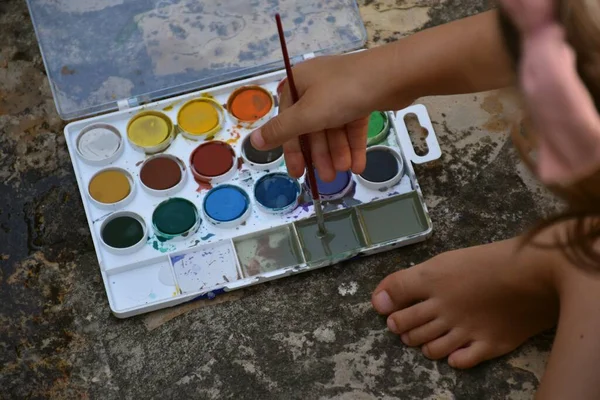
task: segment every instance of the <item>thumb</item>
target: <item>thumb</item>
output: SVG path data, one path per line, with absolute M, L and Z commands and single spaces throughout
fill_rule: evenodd
M 299 102 L 286 109 L 262 126 L 251 133 L 251 142 L 254 147 L 259 150 L 268 150 L 282 145 L 292 139 L 298 136 L 320 130 L 315 115 L 312 115 L 301 98 Z

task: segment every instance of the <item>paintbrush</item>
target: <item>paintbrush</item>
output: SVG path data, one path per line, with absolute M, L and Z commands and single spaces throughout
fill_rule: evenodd
M 300 135 L 299 140 L 307 171 L 307 175 L 315 210 L 319 232 L 319 236 L 326 236 L 326 231 L 324 221 L 324 217 L 313 165 L 311 152 L 307 135 Z M 298 93 L 295 84 L 292 70 L 286 43 L 280 15 L 276 13 L 275 17 L 286 71 L 288 84 L 290 89 L 293 104 L 299 100 Z

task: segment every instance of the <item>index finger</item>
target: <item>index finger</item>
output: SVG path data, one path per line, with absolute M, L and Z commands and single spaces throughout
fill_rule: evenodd
M 299 178 L 305 173 L 305 163 L 298 137 L 294 137 L 283 144 L 284 156 L 287 170 L 289 175 L 295 178 Z M 291 106 L 291 94 L 289 90 L 289 86 L 287 84 L 287 78 L 284 78 L 278 85 L 276 89 L 279 101 L 279 109 L 283 110 Z
M 352 163 L 351 169 L 353 173 L 358 174 L 362 173 L 366 166 L 367 133 L 369 118 L 365 117 L 347 124 L 346 127 L 346 132 L 351 153 Z

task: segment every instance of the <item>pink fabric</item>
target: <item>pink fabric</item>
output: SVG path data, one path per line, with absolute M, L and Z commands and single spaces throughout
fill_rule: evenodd
M 530 117 L 538 140 L 537 157 L 537 174 L 544 183 L 564 186 L 586 177 L 600 169 L 600 120 L 591 97 L 576 71 L 576 61 L 574 52 L 565 39 L 564 27 L 560 26 L 555 16 L 555 3 L 551 0 L 501 0 L 501 4 L 521 34 L 522 44 L 521 61 L 519 67 L 519 79 Z

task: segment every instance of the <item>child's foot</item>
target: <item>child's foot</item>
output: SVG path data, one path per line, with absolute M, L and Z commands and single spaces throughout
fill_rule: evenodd
M 389 330 L 400 335 L 403 342 L 410 346 L 421 346 L 425 356 L 431 359 L 440 359 L 448 356 L 449 365 L 456 368 L 470 368 L 481 362 L 510 352 L 532 336 L 554 326 L 557 322 L 559 307 L 554 278 L 555 265 L 561 256 L 555 251 L 537 249 L 527 246 L 517 252 L 518 238 L 506 241 L 445 253 L 417 266 L 391 274 L 382 281 L 373 294 L 372 303 L 378 312 L 389 316 L 387 322 Z

